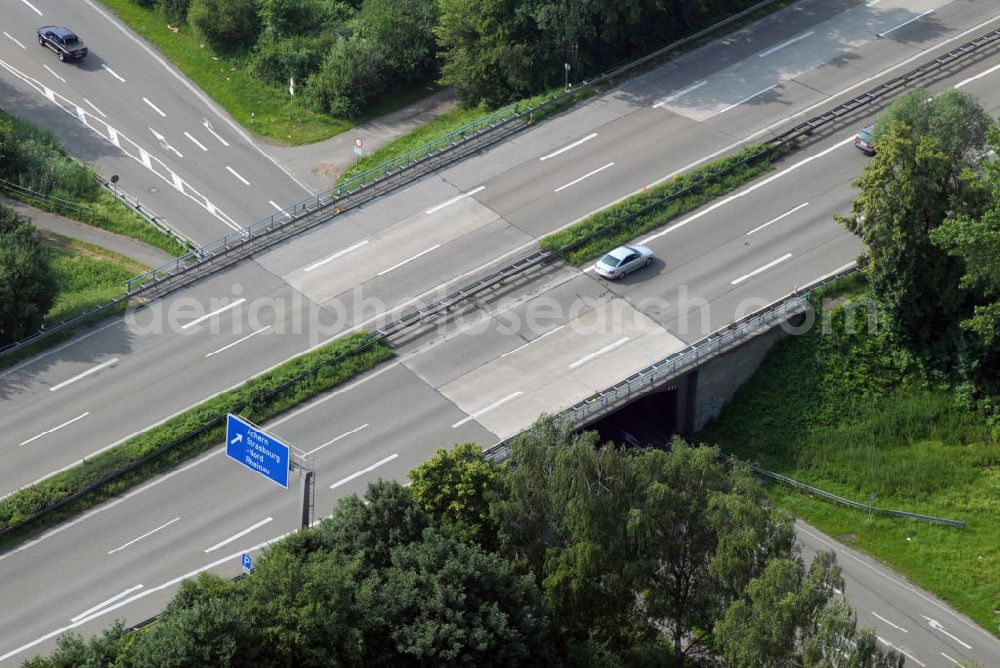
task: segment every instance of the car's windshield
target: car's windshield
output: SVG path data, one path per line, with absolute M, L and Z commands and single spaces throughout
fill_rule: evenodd
M 63 38 L 64 43 L 68 46 L 72 46 L 78 44 L 79 40 L 77 36 L 73 35 L 70 35 Z
M 612 255 L 608 254 L 601 259 L 600 263 L 610 267 L 616 267 L 619 263 L 619 259 Z

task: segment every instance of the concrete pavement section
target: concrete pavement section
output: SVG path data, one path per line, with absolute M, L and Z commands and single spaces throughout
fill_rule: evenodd
M 0 196 L 0 203 L 12 209 L 41 229 L 101 247 L 127 257 L 147 266 L 154 267 L 173 260 L 173 256 L 162 250 L 139 241 L 73 220 L 60 215 L 44 211 L 23 203 Z

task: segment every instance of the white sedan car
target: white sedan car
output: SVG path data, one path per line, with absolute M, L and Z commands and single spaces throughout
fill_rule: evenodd
M 635 270 L 641 267 L 647 266 L 653 262 L 654 252 L 646 246 L 638 245 L 627 245 L 616 248 L 600 259 L 594 266 L 595 272 L 602 277 L 612 279 L 621 278 Z

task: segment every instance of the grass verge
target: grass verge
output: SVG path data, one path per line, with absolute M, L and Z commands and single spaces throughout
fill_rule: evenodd
M 224 419 L 215 427 L 213 422 L 229 413 L 238 413 L 251 421 L 262 422 L 362 373 L 391 358 L 394 354 L 388 346 L 378 343 L 368 348 L 369 336 L 364 333 L 357 333 L 291 360 L 271 371 L 248 381 L 236 389 L 221 394 L 165 422 L 48 479 L 21 489 L 0 501 L 0 532 L 16 525 L 95 483 L 110 473 L 133 465 L 158 451 L 162 453 L 114 481 L 4 538 L 0 544 L 2 548 L 80 513 L 220 443 L 224 436 Z
M 100 304 L 109 302 L 122 295 L 122 287 L 126 280 L 146 269 L 144 265 L 102 248 L 60 235 L 42 232 L 52 267 L 56 275 L 58 290 L 54 304 L 46 315 L 45 324 L 51 326 L 90 310 Z
M 151 225 L 100 186 L 92 169 L 66 154 L 58 138 L 50 132 L 37 127 L 28 121 L 0 110 L 0 143 L 6 144 L 7 150 L 0 158 L 0 175 L 5 181 L 0 184 L 5 195 L 43 210 L 60 214 L 105 230 L 141 241 L 179 257 L 187 251 L 181 244 Z
M 102 190 L 94 202 L 87 203 L 94 213 L 85 222 L 114 233 L 132 238 L 160 249 L 176 257 L 184 256 L 189 250 L 177 240 L 156 228 L 137 215 L 132 210 L 109 193 Z
M 315 112 L 295 98 L 290 97 L 286 87 L 270 84 L 250 77 L 246 70 L 246 64 L 238 58 L 216 56 L 202 41 L 188 25 L 168 27 L 168 21 L 158 10 L 141 7 L 130 0 L 100 0 L 103 4 L 132 29 L 156 47 L 186 76 L 220 105 L 240 124 L 255 133 L 281 144 L 299 145 L 320 141 L 352 127 L 352 122 Z
M 911 520 L 884 518 L 837 506 L 773 483 L 768 486 L 773 501 L 848 545 L 872 555 L 996 633 L 996 603 L 1000 598 L 1000 553 L 996 548 L 1000 527 L 1000 434 L 978 415 L 958 406 L 952 389 L 932 380 L 919 363 L 893 342 L 884 324 L 869 332 L 865 303 L 873 304 L 866 293 L 831 309 L 826 326 L 778 344 L 748 383 L 739 390 L 720 416 L 699 434 L 700 440 L 719 444 L 725 451 L 790 477 L 866 504 L 873 492 L 877 506 L 964 520 L 968 527 L 961 529 Z M 856 309 L 854 326 L 847 323 L 852 309 Z M 856 294 L 856 286 L 848 286 L 846 295 Z
M 629 197 L 589 216 L 572 226 L 540 239 L 540 248 L 562 253 L 568 262 L 578 265 L 634 238 L 743 185 L 771 169 L 776 155 L 763 146 L 750 146 L 736 154 L 711 162 L 643 192 Z

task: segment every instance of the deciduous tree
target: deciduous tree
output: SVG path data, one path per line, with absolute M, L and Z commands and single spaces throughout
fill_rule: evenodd
M 58 288 L 55 275 L 50 265 L 48 254 L 33 226 L 26 220 L 7 207 L 0 205 L 0 346 L 21 339 L 38 331 L 46 314 L 53 304 Z

